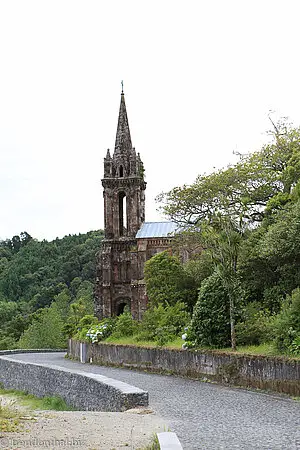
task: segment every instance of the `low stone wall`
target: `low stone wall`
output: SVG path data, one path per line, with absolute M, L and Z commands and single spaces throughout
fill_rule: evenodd
M 26 391 L 39 397 L 58 395 L 64 399 L 66 403 L 75 408 L 80 410 L 103 411 L 122 411 L 139 406 L 148 406 L 148 393 L 140 389 L 122 382 L 99 375 L 43 364 L 27 363 L 13 358 L 13 356 L 0 356 L 0 383 L 6 388 L 11 388 Z
M 300 360 L 276 357 L 244 355 L 214 351 L 177 350 L 160 348 L 148 348 L 125 345 L 103 344 L 86 344 L 86 361 L 104 365 L 121 366 L 162 373 L 172 374 L 201 379 L 208 379 L 227 384 L 239 386 L 257 388 L 285 393 L 294 396 L 300 396 Z M 70 340 L 68 354 L 75 359 L 80 359 L 80 346 L 78 342 Z

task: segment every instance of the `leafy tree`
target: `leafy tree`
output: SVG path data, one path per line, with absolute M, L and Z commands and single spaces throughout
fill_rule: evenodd
M 45 241 L 40 242 L 34 239 L 26 232 L 21 233 L 19 237 L 4 241 L 0 241 L 0 310 L 1 318 L 0 347 L 14 346 L 16 342 L 33 321 L 39 320 L 35 312 L 43 308 L 47 308 L 55 302 L 57 306 L 59 315 L 64 322 L 74 312 L 70 308 L 71 302 L 80 303 L 83 315 L 93 313 L 93 288 L 96 260 L 96 253 L 99 249 L 103 234 L 102 230 L 84 234 L 69 236 L 49 242 Z
M 169 192 L 161 195 L 158 199 L 164 203 L 163 210 L 165 214 L 179 225 L 182 230 L 193 236 L 198 245 L 202 245 L 202 251 L 210 254 L 218 272 L 228 293 L 230 309 L 231 336 L 232 348 L 235 349 L 235 318 L 240 292 L 242 270 L 238 270 L 239 262 L 243 247 L 243 241 L 251 234 L 251 230 L 263 222 L 264 229 L 276 220 L 278 211 L 284 210 L 290 202 L 294 201 L 300 188 L 298 184 L 300 173 L 300 129 L 294 128 L 284 120 L 276 124 L 271 121 L 274 128 L 270 131 L 271 141 L 263 147 L 261 151 L 246 155 L 240 155 L 240 161 L 236 164 L 208 175 L 200 175 L 192 185 L 174 188 Z M 277 266 L 277 271 L 284 270 L 289 272 L 289 284 L 293 285 L 298 278 L 297 271 L 295 265 L 290 272 L 290 266 L 283 265 L 281 269 Z M 258 253 L 262 267 L 267 265 L 266 256 L 259 249 Z M 268 296 L 268 291 L 264 289 L 257 294 Z M 291 248 L 297 247 L 298 239 L 295 239 L 295 245 Z M 264 239 L 271 238 L 269 232 Z M 261 239 L 259 244 L 264 246 Z M 271 288 L 270 284 L 264 288 Z
M 63 332 L 63 322 L 55 303 L 48 308 L 44 308 L 36 318 L 32 322 L 28 329 L 23 332 L 18 344 L 20 348 L 28 349 L 53 348 L 66 348 L 66 341 Z
M 281 304 L 286 295 L 291 293 L 294 289 L 300 286 L 300 246 L 299 233 L 300 229 L 299 224 L 300 203 L 298 199 L 297 201 L 288 204 L 281 210 L 274 214 L 271 224 L 261 226 L 258 230 L 253 231 L 247 240 L 243 245 L 239 260 L 239 274 L 241 279 L 249 301 L 255 301 L 262 302 L 263 306 L 271 311 L 276 313 L 280 310 Z
M 163 304 L 163 306 L 172 305 L 179 301 L 184 302 L 191 308 L 195 302 L 197 293 L 196 287 L 190 277 L 185 272 L 182 265 L 177 257 L 172 255 L 168 251 L 164 251 L 157 254 L 148 260 L 145 264 L 145 278 L 147 294 L 150 302 L 153 305 Z
M 300 128 L 294 128 L 284 120 L 276 124 L 273 123 L 273 128 L 270 132 L 271 142 L 264 146 L 261 151 L 246 155 L 240 155 L 240 161 L 236 164 L 208 175 L 199 175 L 193 184 L 176 187 L 169 192 L 159 195 L 158 200 L 164 203 L 163 209 L 164 213 L 177 223 L 184 225 L 196 225 L 204 219 L 212 217 L 217 213 L 224 214 L 236 219 L 254 222 L 261 222 L 265 216 L 271 212 L 273 208 L 277 209 L 289 201 L 293 188 L 299 180 L 300 170 Z
M 216 272 L 201 284 L 198 300 L 195 306 L 190 326 L 188 332 L 188 341 L 196 346 L 205 347 L 213 347 L 220 348 L 229 346 L 231 341 L 230 332 L 230 317 L 228 293 L 221 277 Z
M 299 339 L 300 335 L 300 287 L 299 289 L 294 290 L 291 296 L 287 296 L 283 303 L 282 308 L 280 312 L 277 316 L 275 320 L 275 342 L 278 349 L 283 352 L 286 352 L 290 350 L 292 346 L 294 340 Z

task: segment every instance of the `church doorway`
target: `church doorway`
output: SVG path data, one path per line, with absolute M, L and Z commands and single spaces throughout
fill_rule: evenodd
M 116 315 L 119 316 L 125 312 L 129 311 L 130 313 L 130 300 L 128 299 L 121 299 L 116 305 Z

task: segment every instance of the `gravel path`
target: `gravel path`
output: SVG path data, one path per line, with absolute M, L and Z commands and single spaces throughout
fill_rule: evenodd
M 25 361 L 46 363 L 64 367 L 77 368 L 82 371 L 97 373 L 123 381 L 148 391 L 150 399 L 149 407 L 155 411 L 162 419 L 168 423 L 172 431 L 176 432 L 185 450 L 215 450 L 232 449 L 300 450 L 300 403 L 284 397 L 239 389 L 230 388 L 219 385 L 190 380 L 172 376 L 165 376 L 114 368 L 82 364 L 65 359 L 62 353 L 43 353 L 41 354 L 27 354 L 13 355 L 12 358 Z
M 117 412 L 67 411 L 62 412 L 52 411 L 33 411 L 27 407 L 21 406 L 14 397 L 0 395 L 0 405 L 9 405 L 10 409 L 15 409 L 20 412 L 21 418 L 18 432 L 0 432 L 0 449 L 9 450 L 51 450 L 67 448 L 76 450 L 109 450 L 142 449 L 152 440 L 154 432 L 165 431 L 165 425 L 159 417 L 148 409 L 132 409 L 123 413 Z

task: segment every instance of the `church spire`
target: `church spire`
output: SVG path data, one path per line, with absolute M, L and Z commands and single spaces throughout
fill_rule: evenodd
M 122 85 L 122 89 L 120 106 L 119 113 L 118 123 L 116 136 L 115 147 L 115 152 L 120 153 L 124 153 L 129 151 L 132 149 L 132 145 L 128 120 L 127 114 L 124 94 L 123 89 L 123 83 Z

